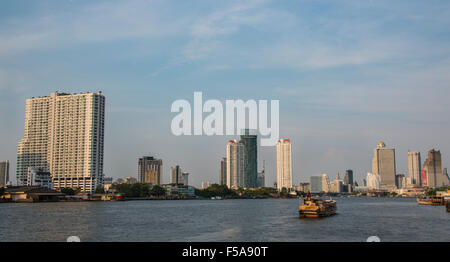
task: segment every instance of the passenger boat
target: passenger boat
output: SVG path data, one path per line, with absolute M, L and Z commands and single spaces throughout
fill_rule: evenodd
M 301 198 L 302 202 L 299 206 L 299 214 L 300 218 L 312 218 L 325 217 L 330 216 L 336 214 L 337 205 L 335 200 L 330 200 L 319 198 L 311 198 L 309 191 L 306 198 Z
M 444 205 L 444 198 L 440 196 L 421 196 L 416 198 L 417 202 L 421 205 L 431 205 L 435 206 Z

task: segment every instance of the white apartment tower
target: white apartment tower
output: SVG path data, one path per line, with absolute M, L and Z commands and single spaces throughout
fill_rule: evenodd
M 288 190 L 292 188 L 292 149 L 290 139 L 283 139 L 279 140 L 276 146 L 277 170 L 277 189 L 281 191 L 284 188 L 288 189 Z
M 227 149 L 226 166 L 227 178 L 226 180 L 228 188 L 236 189 L 240 187 L 244 187 L 244 176 L 245 154 L 245 145 L 241 142 L 236 141 L 238 140 L 228 140 L 226 151 Z
M 55 92 L 46 97 L 31 98 L 26 100 L 24 137 L 18 144 L 17 173 L 17 185 L 26 185 L 28 167 L 34 167 L 49 171 L 55 189 L 68 187 L 79 188 L 84 192 L 93 192 L 97 185 L 102 185 L 103 172 L 104 130 L 105 106 L 105 98 L 100 92 L 92 93 L 70 94 Z
M 408 152 L 408 177 L 412 179 L 413 180 L 411 182 L 415 185 L 421 186 L 422 185 L 421 178 L 421 172 L 422 174 L 421 165 L 421 161 L 420 152 Z

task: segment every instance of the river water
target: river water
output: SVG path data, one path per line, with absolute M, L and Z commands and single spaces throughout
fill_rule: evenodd
M 70 236 L 77 236 L 83 241 L 201 241 L 274 241 L 278 242 L 289 241 L 297 242 L 310 241 L 365 241 L 370 236 L 377 236 L 383 241 L 450 241 L 450 214 L 441 206 L 419 206 L 414 199 L 390 198 L 338 198 L 338 215 L 320 219 L 298 219 L 298 199 L 186 200 L 158 201 L 92 202 L 28 203 L 12 203 L 0 204 L 0 241 L 65 241 Z

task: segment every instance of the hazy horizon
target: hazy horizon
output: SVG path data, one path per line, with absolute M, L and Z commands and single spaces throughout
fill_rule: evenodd
M 29 97 L 47 96 L 54 91 L 73 93 L 103 91 L 106 100 L 104 176 L 116 178 L 137 177 L 138 158 L 147 155 L 163 159 L 163 183 L 169 183 L 169 168 L 177 164 L 190 175 L 189 184 L 199 187 L 202 181 L 219 182 L 220 160 L 225 156 L 226 142 L 239 136 L 173 136 L 169 125 L 176 114 L 170 112 L 172 102 L 178 99 L 193 101 L 194 90 L 203 92 L 204 99 L 280 100 L 280 138 L 291 138 L 292 147 L 294 184 L 309 181 L 309 176 L 326 173 L 333 181 L 338 171 L 343 179 L 346 169 L 352 169 L 359 184 L 370 168 L 374 150 L 380 140 L 396 150 L 397 174 L 407 174 L 407 151 L 419 151 L 424 162 L 430 149 L 441 150 L 443 168 L 449 164 L 450 102 L 450 1 L 423 1 L 257 1 L 96 1 L 78 0 L 64 1 L 4 1 L 0 2 L 0 121 L 0 160 L 10 160 L 10 180 L 16 182 L 17 143 L 23 138 L 25 101 Z M 276 182 L 275 147 L 258 147 L 258 170 L 266 161 L 266 187 Z

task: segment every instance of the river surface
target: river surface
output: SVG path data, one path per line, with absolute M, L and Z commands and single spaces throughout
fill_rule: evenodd
M 77 236 L 83 241 L 191 241 L 195 242 L 214 241 L 274 241 L 278 242 L 289 241 L 297 242 L 308 241 L 350 241 L 363 242 L 370 236 L 377 236 L 383 241 L 450 241 L 450 215 L 443 206 L 419 206 L 414 199 L 388 198 L 338 198 L 338 215 L 320 219 L 298 219 L 298 199 L 189 200 L 155 201 L 31 203 L 8 203 L 0 204 L 0 241 L 65 241 L 70 236 Z

